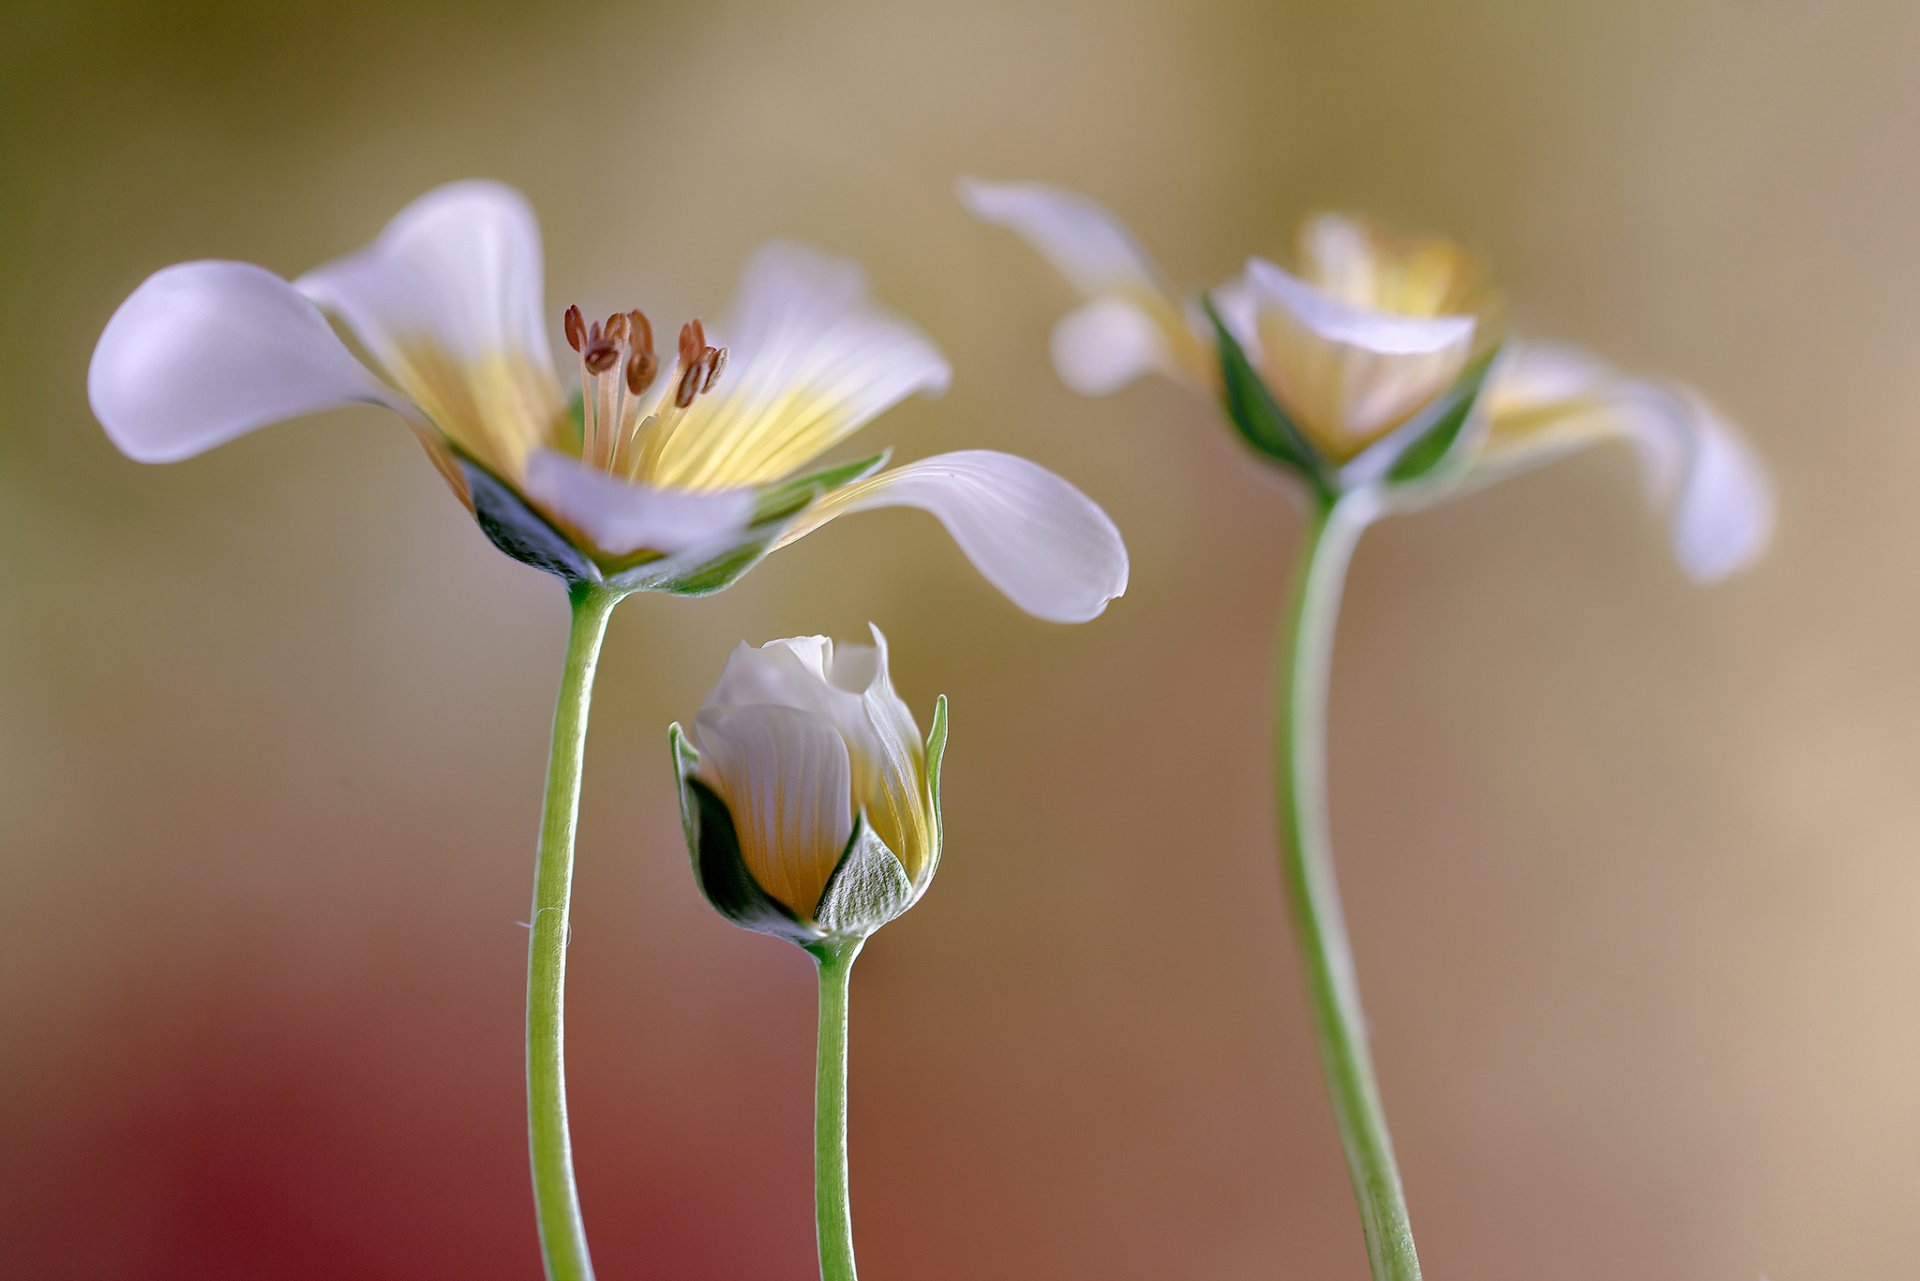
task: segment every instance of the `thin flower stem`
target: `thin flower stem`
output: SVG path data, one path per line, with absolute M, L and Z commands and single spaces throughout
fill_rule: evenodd
M 1418 1281 L 1421 1275 L 1404 1196 L 1375 1079 L 1352 955 L 1333 867 L 1327 812 L 1325 768 L 1326 710 L 1335 628 L 1347 566 L 1366 519 L 1336 502 L 1316 504 L 1303 533 L 1293 609 L 1278 639 L 1275 690 L 1275 783 L 1282 828 L 1282 864 L 1295 928 L 1305 965 L 1325 1076 L 1359 1208 L 1374 1281 Z
M 819 1019 L 816 1074 L 815 1163 L 818 1256 L 822 1281 L 857 1281 L 850 1209 L 847 1146 L 847 1079 L 848 999 L 851 967 L 861 948 L 861 939 L 843 943 L 822 944 L 810 949 L 819 966 Z
M 593 1275 L 574 1177 L 564 1078 L 564 987 L 574 853 L 586 734 L 594 675 L 608 620 L 621 594 L 580 582 L 571 588 L 572 622 L 555 714 L 532 907 L 527 1010 L 527 1076 L 530 1156 L 537 1221 L 546 1274 L 550 1281 L 592 1281 Z

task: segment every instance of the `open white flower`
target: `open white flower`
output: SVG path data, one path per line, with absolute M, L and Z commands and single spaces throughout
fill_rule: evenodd
M 937 702 L 930 736 L 923 741 L 912 713 L 891 686 L 885 640 L 876 626 L 873 645 L 839 644 L 818 635 L 738 647 L 695 720 L 691 746 L 677 724 L 671 730 L 690 852 L 701 890 L 720 913 L 744 926 L 807 944 L 828 938 L 862 937 L 915 903 L 933 878 L 941 853 L 939 770 L 946 737 L 946 700 Z
M 1024 610 L 1058 622 L 1090 619 L 1125 588 L 1128 560 L 1116 529 L 1093 503 L 1061 478 L 1013 455 L 967 450 L 884 471 L 885 455 L 809 472 L 808 467 L 879 413 L 913 393 L 943 391 L 950 373 L 938 350 L 917 330 L 872 305 L 858 267 L 794 245 L 770 244 L 748 262 L 731 314 L 711 335 L 697 319 L 686 323 L 663 358 L 648 317 L 636 309 L 591 324 L 573 307 L 564 316 L 581 394 L 574 409 L 550 358 L 538 226 L 527 201 L 506 186 L 473 180 L 435 189 L 402 211 L 368 249 L 288 282 L 261 268 L 236 262 L 192 262 L 165 269 L 142 283 L 108 322 L 89 369 L 89 399 L 112 440 L 133 459 L 179 461 L 270 423 L 358 400 L 389 406 L 410 422 L 443 476 L 502 551 L 572 580 L 693 594 L 725 587 L 770 550 L 844 512 L 888 505 L 917 506 L 939 518 L 982 572 Z M 336 334 L 329 317 L 357 344 L 358 356 Z
M 1398 236 L 1362 219 L 1326 213 L 1309 219 L 1301 229 L 1293 271 L 1255 257 L 1241 277 L 1210 294 L 1217 327 L 1201 300 L 1169 288 L 1123 226 L 1099 205 L 1075 193 L 1040 184 L 964 182 L 960 197 L 977 216 L 1019 232 L 1056 266 L 1087 300 L 1054 329 L 1053 356 L 1062 380 L 1082 394 L 1106 395 L 1145 373 L 1166 374 L 1208 398 L 1226 399 L 1231 416 L 1252 444 L 1332 492 L 1371 487 L 1390 502 L 1412 503 L 1514 472 L 1588 444 L 1624 437 L 1639 450 L 1651 499 L 1666 512 L 1677 560 L 1692 577 L 1712 581 L 1744 568 L 1765 551 L 1774 507 L 1768 478 L 1739 435 L 1694 392 L 1625 377 L 1591 356 L 1562 347 L 1514 343 L 1502 348 L 1501 312 L 1479 259 L 1445 238 Z

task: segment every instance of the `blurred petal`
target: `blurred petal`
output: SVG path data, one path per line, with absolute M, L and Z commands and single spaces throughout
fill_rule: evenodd
M 543 450 L 529 459 L 523 492 L 563 525 L 586 537 L 598 551 L 617 557 L 644 550 L 671 554 L 717 545 L 743 534 L 751 522 L 756 496 L 753 490 L 690 491 L 668 490 L 610 475 L 563 454 Z
M 1100 204 L 1078 193 L 1042 183 L 992 183 L 963 177 L 957 185 L 961 200 L 977 218 L 1006 227 L 1024 237 L 1083 294 L 1093 298 L 1110 293 L 1164 293 L 1155 268 L 1124 226 Z
M 93 411 L 115 444 L 130 457 L 145 463 L 185 459 L 267 424 L 356 401 L 383 404 L 411 415 L 412 407 L 370 373 L 339 340 L 315 306 L 285 281 L 256 265 L 205 260 L 166 268 L 144 281 L 111 317 L 92 356 L 87 387 Z
M 1143 373 L 1156 371 L 1203 389 L 1213 385 L 1212 344 L 1196 335 L 1195 319 L 1164 283 L 1159 273 L 1122 224 L 1097 202 L 1062 188 L 1036 183 L 990 183 L 963 178 L 957 186 L 961 200 L 977 217 L 1017 232 L 1046 257 L 1091 304 L 1064 318 L 1053 334 L 1053 354 L 1058 374 L 1070 388 L 1085 395 L 1106 395 Z
M 775 243 L 763 247 L 747 264 L 728 320 L 714 329 L 711 341 L 729 348 L 727 369 L 714 388 L 683 412 L 649 454 L 648 475 L 662 484 L 698 488 L 768 483 L 792 473 L 910 394 L 943 392 L 951 379 L 949 366 L 929 338 L 871 302 L 863 273 L 851 262 L 793 244 Z
M 1275 392 L 1312 440 L 1336 460 L 1345 460 L 1405 421 L 1445 391 L 1459 375 L 1472 355 L 1477 321 L 1470 315 L 1421 316 L 1388 314 L 1333 297 L 1263 259 L 1249 261 L 1246 278 L 1255 296 L 1263 366 Z
M 1536 465 L 1602 439 L 1624 436 L 1636 446 L 1650 502 L 1668 514 L 1675 560 L 1696 581 L 1715 582 L 1749 566 L 1764 552 L 1771 536 L 1775 506 L 1770 479 L 1744 439 L 1698 393 L 1625 377 L 1591 354 L 1566 345 L 1537 343 L 1517 346 L 1504 356 L 1488 394 L 1491 430 L 1477 469 L 1492 478 Z
M 1412 316 L 1481 313 L 1489 308 L 1483 263 L 1465 248 L 1443 237 L 1398 235 L 1370 221 L 1341 214 L 1319 214 L 1303 223 L 1299 236 L 1302 275 L 1316 288 L 1331 297 L 1366 310 Z
M 763 890 L 786 905 L 802 920 L 810 920 L 851 836 L 853 819 L 850 763 L 846 747 L 831 722 L 815 714 L 783 706 L 755 705 L 704 709 L 695 719 L 695 735 L 700 755 L 699 772 L 728 805 L 744 859 Z
M 342 321 L 395 381 L 454 439 L 499 469 L 512 474 L 565 408 L 551 361 L 544 310 L 542 251 L 537 219 L 525 198 L 509 187 L 489 181 L 463 181 L 436 188 L 404 208 L 367 249 L 307 273 L 295 285 Z
M 970 450 L 943 454 L 885 472 L 824 496 L 781 538 L 783 546 L 845 512 L 890 506 L 915 506 L 937 517 L 983 576 L 1025 611 L 1052 622 L 1083 622 L 1098 616 L 1127 586 L 1128 556 L 1118 530 L 1097 505 L 1061 477 L 1025 459 L 993 451 Z
M 1169 372 L 1170 360 L 1162 327 L 1136 304 L 1117 297 L 1103 297 L 1087 303 L 1060 319 L 1052 335 L 1052 356 L 1060 379 L 1072 390 L 1086 396 L 1108 395 L 1148 372 Z

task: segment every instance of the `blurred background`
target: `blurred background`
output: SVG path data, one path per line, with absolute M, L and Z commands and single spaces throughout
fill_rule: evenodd
M 1709 388 L 1776 468 L 1783 509 L 1776 551 L 1753 575 L 1701 592 L 1674 569 L 1625 451 L 1593 453 L 1373 533 L 1361 548 L 1340 640 L 1331 736 L 1335 831 L 1384 1085 L 1432 1278 L 1855 1281 L 1907 1276 L 1920 1245 L 1920 905 L 1914 367 L 1919 9 L 1896 0 L 1377 3 L 812 4 L 200 3 L 11 0 L 0 14 L 0 583 L 0 1273 L 49 1279 L 536 1277 L 521 1094 L 525 905 L 565 612 L 560 587 L 489 548 L 397 425 L 371 410 L 335 413 L 163 469 L 121 459 L 88 414 L 84 367 L 110 310 L 152 269 L 196 256 L 247 258 L 289 275 L 366 242 L 408 200 L 443 180 L 486 174 L 524 188 L 545 222 L 551 307 L 718 313 L 750 248 L 777 233 L 848 253 L 953 356 L 954 391 L 889 413 L 857 446 L 1012 448 L 1067 474 L 1108 507 L 1132 544 L 1133 590 L 1093 626 L 1048 627 L 1006 605 L 924 517 L 894 511 L 834 526 L 709 601 L 634 598 L 615 619 L 593 724 L 577 884 L 570 1050 L 579 1177 L 604 1278 L 811 1276 L 811 975 L 799 953 L 727 927 L 694 896 L 680 842 L 663 729 L 693 711 L 737 640 L 885 626 L 912 704 L 952 696 L 947 859 L 936 891 L 867 950 L 854 996 L 853 1179 L 862 1261 L 873 1278 L 1360 1279 L 1366 1269 L 1277 886 L 1265 761 L 1268 648 L 1298 525 L 1289 496 L 1202 406 L 1163 383 L 1084 401 L 1057 384 L 1044 345 L 1067 288 L 1011 235 L 971 222 L 950 194 L 956 174 L 1056 179 L 1110 202 L 1180 283 L 1215 283 L 1326 204 L 1456 233 L 1495 259 L 1519 324 Z

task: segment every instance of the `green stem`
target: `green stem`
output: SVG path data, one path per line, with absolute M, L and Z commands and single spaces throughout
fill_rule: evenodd
M 851 1223 L 847 1147 L 847 1062 L 849 973 L 864 941 L 856 941 L 824 944 L 809 948 L 818 963 L 819 991 L 819 1018 L 816 1073 L 815 1160 L 817 1240 L 821 1281 L 857 1281 Z
M 554 720 L 531 917 L 527 1012 L 527 1076 L 530 1156 L 537 1221 L 546 1274 L 550 1281 L 591 1281 L 593 1275 L 573 1171 L 564 1079 L 564 985 L 574 853 L 588 716 L 594 675 L 608 620 L 622 594 L 578 582 L 571 587 L 572 622 Z
M 1275 783 L 1282 824 L 1282 862 L 1295 929 L 1303 956 L 1327 1084 L 1360 1212 L 1374 1281 L 1418 1281 L 1421 1275 L 1404 1196 L 1376 1084 L 1349 940 L 1332 863 L 1325 785 L 1326 707 L 1336 621 L 1349 559 L 1366 520 L 1337 502 L 1317 503 L 1304 531 L 1292 612 L 1279 638 L 1275 687 Z

